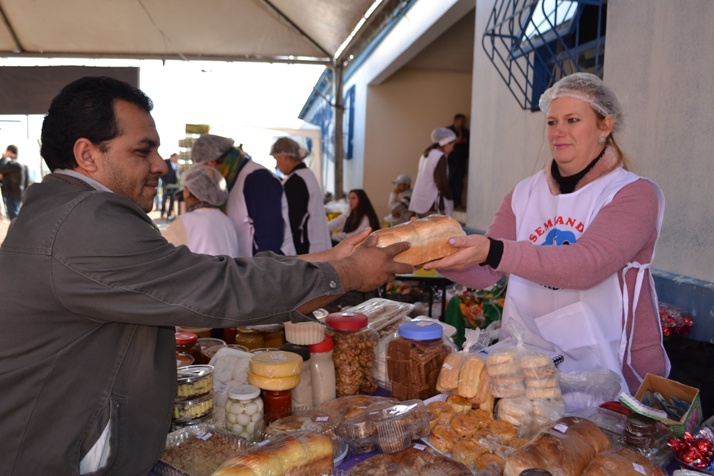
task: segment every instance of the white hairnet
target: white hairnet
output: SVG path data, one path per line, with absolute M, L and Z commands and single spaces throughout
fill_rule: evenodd
M 182 185 L 190 190 L 191 194 L 200 200 L 216 207 L 223 205 L 226 201 L 228 197 L 228 192 L 225 180 L 219 171 L 213 168 L 202 164 L 196 164 L 183 174 L 182 179 Z
M 457 138 L 456 134 L 450 129 L 446 128 L 438 128 L 433 130 L 431 134 L 431 138 L 432 142 L 437 143 L 441 146 L 454 142 Z
M 307 156 L 307 151 L 303 148 L 293 139 L 286 137 L 280 137 L 272 146 L 270 152 L 270 156 L 275 156 L 282 155 L 294 157 L 295 159 L 302 160 Z
M 539 102 L 540 109 L 547 114 L 553 100 L 564 96 L 571 97 L 587 103 L 597 112 L 604 116 L 611 115 L 614 121 L 613 132 L 617 132 L 624 127 L 624 112 L 620 103 L 616 96 L 604 83 L 599 77 L 590 73 L 573 73 L 561 79 L 543 93 Z
M 215 135 L 206 134 L 199 137 L 193 145 L 191 153 L 191 159 L 196 163 L 203 163 L 218 159 L 229 151 L 234 144 L 233 139 Z

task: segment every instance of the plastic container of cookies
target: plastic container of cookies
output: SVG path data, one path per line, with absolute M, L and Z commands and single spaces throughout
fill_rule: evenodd
M 347 442 L 354 453 L 361 454 L 372 451 L 377 448 L 386 453 L 392 453 L 400 451 L 410 446 L 412 441 L 428 435 L 430 428 L 429 424 L 430 416 L 422 400 L 415 400 L 397 403 L 384 400 L 371 405 L 349 418 L 344 419 L 337 428 L 338 435 Z
M 192 420 L 199 419 L 209 414 L 213 411 L 214 403 L 214 397 L 213 392 L 211 392 L 195 399 L 175 401 L 173 407 L 173 420 L 179 422 L 186 422 Z
M 207 394 L 213 390 L 213 377 L 214 367 L 210 365 L 188 365 L 177 369 L 177 387 L 175 399 L 178 401 L 194 399 L 202 395 Z

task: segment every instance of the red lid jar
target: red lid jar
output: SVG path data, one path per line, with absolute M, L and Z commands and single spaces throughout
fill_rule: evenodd
M 375 360 L 375 349 L 379 340 L 379 334 L 368 326 L 368 317 L 362 313 L 338 312 L 327 315 L 325 323 L 330 327 L 334 345 L 333 355 L 336 383 L 336 397 L 340 397 L 358 394 L 372 394 L 377 390 L 377 385 L 372 375 L 372 367 Z

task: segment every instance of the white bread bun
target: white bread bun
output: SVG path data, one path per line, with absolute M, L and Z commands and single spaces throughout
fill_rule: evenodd
M 430 216 L 373 232 L 378 238 L 377 247 L 386 247 L 395 243 L 406 241 L 411 244 L 411 248 L 395 256 L 394 261 L 409 264 L 414 266 L 423 264 L 455 253 L 459 249 L 449 244 L 449 238 L 466 235 L 460 223 L 451 217 L 442 215 L 432 215 Z

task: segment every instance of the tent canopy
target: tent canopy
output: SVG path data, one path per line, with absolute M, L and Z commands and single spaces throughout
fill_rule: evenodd
M 373 13 L 350 44 L 350 49 L 366 35 L 379 30 L 381 23 L 406 2 L 398 0 L 233 0 L 98 0 L 0 0 L 0 55 L 8 56 L 85 57 L 111 57 L 272 61 L 330 63 L 337 57 L 341 46 L 369 11 Z

